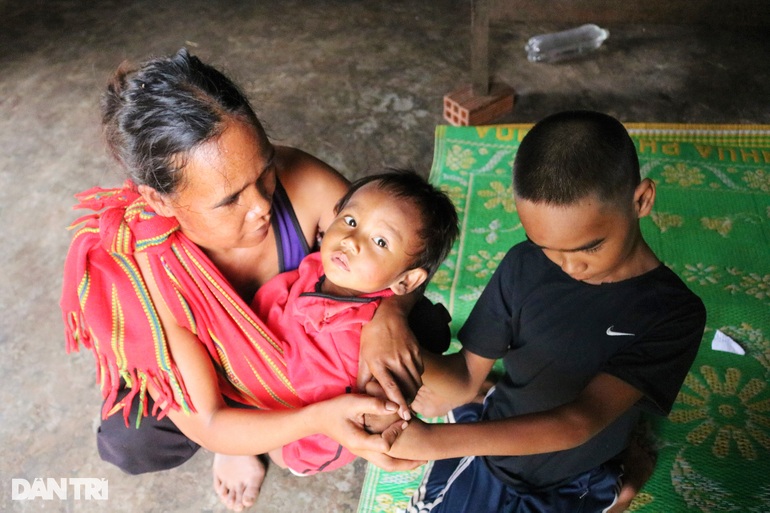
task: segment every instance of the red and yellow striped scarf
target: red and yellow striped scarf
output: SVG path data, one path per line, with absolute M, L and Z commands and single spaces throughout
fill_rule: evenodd
M 70 227 L 75 233 L 65 264 L 61 305 L 65 326 L 68 352 L 77 351 L 80 344 L 93 351 L 97 365 L 97 378 L 105 400 L 102 413 L 104 419 L 122 408 L 127 423 L 131 401 L 139 393 L 143 415 L 147 415 L 147 384 L 152 383 L 161 394 L 155 408 L 161 418 L 171 408 L 188 412 L 195 411 L 181 376 L 173 360 L 156 310 L 133 255 L 142 252 L 148 255 L 154 279 L 179 325 L 193 333 L 207 349 L 216 368 L 222 393 L 234 401 L 264 409 L 288 409 L 301 404 L 288 378 L 282 349 L 267 329 L 201 250 L 182 233 L 176 220 L 158 215 L 151 210 L 129 181 L 122 189 L 95 188 L 76 195 L 80 203 L 74 208 L 86 208 L 95 211 L 80 218 Z M 132 391 L 122 402 L 115 402 L 122 379 Z

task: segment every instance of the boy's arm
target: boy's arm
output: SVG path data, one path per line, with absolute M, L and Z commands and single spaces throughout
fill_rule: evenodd
M 607 426 L 644 396 L 640 391 L 618 378 L 602 372 L 592 379 L 575 401 L 547 411 L 528 414 L 510 418 L 465 424 L 425 424 L 414 420 L 395 442 L 389 454 L 395 457 L 406 457 L 418 460 L 431 460 L 474 455 L 528 455 L 570 449 L 583 444 Z

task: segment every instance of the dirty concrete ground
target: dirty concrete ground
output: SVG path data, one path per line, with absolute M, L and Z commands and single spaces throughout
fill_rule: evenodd
M 432 162 L 434 128 L 442 123 L 442 96 L 470 81 L 469 1 L 256 1 L 186 0 L 156 1 L 78 0 L 0 2 L 0 224 L 2 232 L 0 303 L 0 511 L 224 511 L 211 490 L 211 454 L 203 450 L 179 469 L 131 478 L 99 460 L 93 439 L 100 404 L 92 357 L 88 352 L 66 356 L 58 305 L 62 266 L 70 237 L 64 227 L 75 218 L 72 194 L 94 185 L 113 186 L 123 180 L 101 146 L 97 101 L 108 74 L 123 60 L 172 53 L 183 46 L 232 75 L 245 89 L 276 143 L 298 146 L 332 164 L 352 180 L 384 165 L 414 167 L 426 175 Z M 563 23 L 492 23 L 490 46 L 490 71 L 516 89 L 516 107 L 502 122 L 532 122 L 552 112 L 575 107 L 603 110 L 629 122 L 734 123 L 770 123 L 767 56 L 770 52 L 766 28 L 620 24 L 609 26 L 610 38 L 600 50 L 577 61 L 554 65 L 528 63 L 523 48 L 528 36 L 568 28 Z M 255 512 L 355 512 L 366 466 L 360 461 L 334 473 L 297 480 L 279 469 L 270 469 Z M 62 500 L 11 501 L 12 478 L 107 478 L 109 485 L 108 501 Z

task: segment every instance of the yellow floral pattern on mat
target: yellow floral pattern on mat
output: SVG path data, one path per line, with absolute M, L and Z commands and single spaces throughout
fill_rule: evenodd
M 676 423 L 689 424 L 692 428 L 686 436 L 686 441 L 696 446 L 706 443 L 711 444 L 711 450 L 715 457 L 722 458 L 730 456 L 732 451 L 737 451 L 741 457 L 750 460 L 758 459 L 761 448 L 770 449 L 770 407 L 770 400 L 758 400 L 767 389 L 767 383 L 755 377 L 745 380 L 740 369 L 728 368 L 722 376 L 712 366 L 704 365 L 699 369 L 699 376 L 694 373 L 689 374 L 677 402 L 680 407 L 673 410 L 668 419 Z

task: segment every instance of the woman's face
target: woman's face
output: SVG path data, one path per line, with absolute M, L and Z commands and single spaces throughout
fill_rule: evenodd
M 184 234 L 204 249 L 214 252 L 256 246 L 264 241 L 269 231 L 272 199 L 276 184 L 275 151 L 262 130 L 237 120 L 230 120 L 220 136 L 200 145 L 190 153 L 182 170 L 183 176 L 179 190 L 166 198 L 167 212 L 158 212 L 164 215 L 176 217 Z

